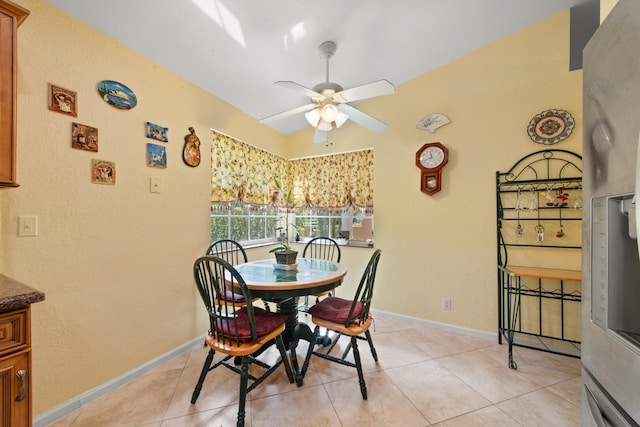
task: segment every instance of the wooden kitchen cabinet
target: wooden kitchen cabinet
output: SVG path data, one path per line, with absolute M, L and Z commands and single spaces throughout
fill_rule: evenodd
M 30 307 L 0 314 L 0 427 L 20 427 L 32 425 L 31 402 L 31 353 L 30 320 Z
M 37 290 L 4 275 L 0 273 L 0 427 L 32 427 L 32 381 L 33 377 L 31 339 L 31 305 L 45 300 L 45 294 Z
M 16 154 L 17 146 L 16 142 L 17 122 L 16 118 L 17 78 L 17 27 L 29 16 L 29 11 L 7 0 L 0 0 L 0 187 L 18 187 L 16 180 Z

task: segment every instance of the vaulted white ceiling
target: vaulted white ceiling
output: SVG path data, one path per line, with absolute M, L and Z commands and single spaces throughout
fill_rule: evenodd
M 325 40 L 337 42 L 337 51 L 330 63 L 330 79 L 346 89 L 381 79 L 399 85 L 450 61 L 562 11 L 591 0 L 326 0 L 320 1 L 298 0 L 45 0 L 257 119 L 309 103 L 309 98 L 273 83 L 279 80 L 290 80 L 310 88 L 326 80 L 325 60 L 318 55 L 317 47 Z M 308 126 L 302 114 L 270 124 L 273 128 L 287 135 Z

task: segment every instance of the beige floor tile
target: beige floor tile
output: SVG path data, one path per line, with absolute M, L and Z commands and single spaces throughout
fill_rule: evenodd
M 559 399 L 557 395 L 545 389 L 537 391 L 520 396 L 495 405 L 523 426 L 528 427 L 568 427 L 581 425 L 581 408 L 564 399 Z
M 439 422 L 490 405 L 490 402 L 446 369 L 437 360 L 430 360 L 413 365 L 390 369 L 385 372 L 402 392 L 408 397 L 419 411 L 432 423 Z
M 73 422 L 80 414 L 80 412 L 85 408 L 82 408 L 69 414 L 63 417 L 48 425 L 47 427 L 70 427 L 73 423 Z
M 491 340 L 460 334 L 446 330 L 428 327 L 422 327 L 399 331 L 400 333 L 414 344 L 414 345 L 432 358 L 438 358 L 450 355 L 457 354 L 490 346 L 494 344 Z
M 483 408 L 433 425 L 433 427 L 485 427 L 489 426 L 494 427 L 519 427 L 520 425 L 514 420 L 495 406 L 488 406 L 490 407 Z
M 73 427 L 134 426 L 147 424 L 163 420 L 168 406 L 181 374 L 181 370 L 172 370 L 146 374 L 126 385 L 88 404 L 79 410 L 78 415 L 69 426 Z
M 368 399 L 363 401 L 358 381 L 356 379 L 342 380 L 325 384 L 325 388 L 337 413 L 343 427 L 352 426 L 356 427 L 365 426 L 428 426 L 429 424 L 425 417 L 419 412 L 413 404 L 391 380 L 383 373 L 373 373 L 365 377 Z
M 562 398 L 566 399 L 572 403 L 577 406 L 581 406 L 582 392 L 582 377 L 576 377 L 574 378 L 554 385 L 547 388 L 548 390 Z
M 195 413 L 237 404 L 239 396 L 239 376 L 225 368 L 220 367 L 208 373 L 199 396 L 195 404 L 190 403 L 193 392 L 201 371 L 201 367 L 188 367 L 183 370 L 182 375 L 179 380 L 173 396 L 167 408 L 166 417 L 171 418 L 188 415 Z
M 314 386 L 312 387 L 300 388 L 294 391 L 258 399 L 252 401 L 252 414 L 251 427 L 291 426 L 302 427 L 315 427 L 320 426 L 327 427 L 342 426 L 326 392 L 322 386 Z
M 581 375 L 581 368 L 580 359 L 521 347 L 514 347 L 513 352 L 514 359 L 517 364 L 517 371 L 524 375 L 532 381 L 542 386 L 547 386 L 573 378 Z M 508 345 L 495 345 L 482 350 L 484 353 L 494 358 L 505 366 L 508 366 Z
M 226 407 L 218 408 L 200 412 L 194 414 L 168 419 L 163 422 L 160 427 L 206 427 L 229 426 L 235 426 L 237 422 L 238 410 L 238 405 L 232 405 Z M 245 409 L 245 427 L 252 427 L 251 418 L 251 403 L 247 402 Z
M 441 364 L 463 381 L 491 402 L 496 403 L 542 388 L 539 384 L 533 381 L 517 370 L 509 369 L 506 364 L 501 363 L 481 350 L 464 353 L 437 359 Z

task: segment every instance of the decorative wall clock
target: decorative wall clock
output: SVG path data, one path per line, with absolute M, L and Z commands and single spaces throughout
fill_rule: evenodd
M 421 191 L 429 195 L 432 195 L 440 191 L 442 187 L 442 169 L 448 162 L 448 149 L 439 142 L 424 144 L 416 153 L 416 166 L 421 169 Z
M 575 120 L 567 111 L 554 109 L 550 109 L 538 114 L 532 118 L 527 128 L 527 132 L 532 140 L 537 143 L 549 145 L 555 144 L 567 138 L 571 133 L 575 125 Z

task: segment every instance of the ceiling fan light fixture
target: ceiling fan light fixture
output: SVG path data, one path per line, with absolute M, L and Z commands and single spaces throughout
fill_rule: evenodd
M 340 128 L 349 118 L 349 116 L 343 112 L 341 111 L 339 111 L 335 120 L 335 124 L 336 128 Z
M 305 113 L 305 117 L 309 124 L 314 127 L 317 127 L 321 118 L 321 107 L 320 109 L 319 107 Z
M 323 120 L 327 122 L 331 122 L 335 121 L 338 115 L 339 111 L 337 107 L 333 104 L 329 103 L 322 107 L 321 116 Z
M 331 131 L 333 128 L 331 122 L 328 122 L 323 119 L 321 119 L 317 125 L 317 129 L 324 131 Z

